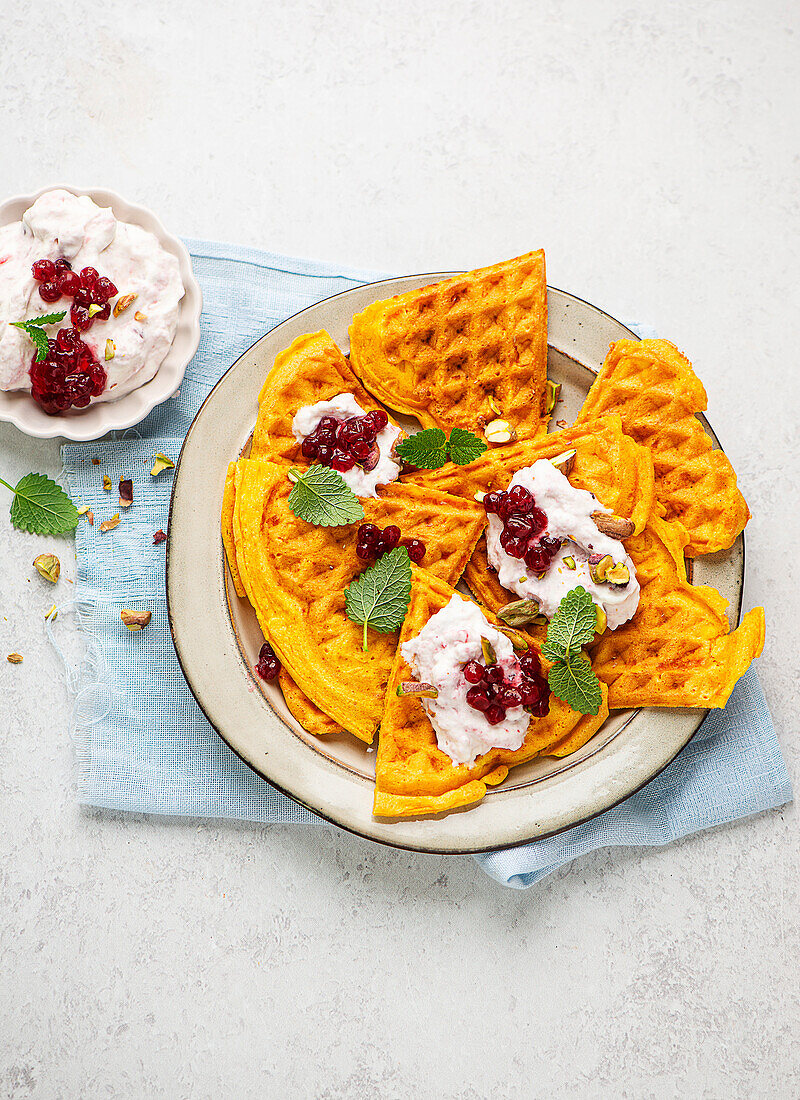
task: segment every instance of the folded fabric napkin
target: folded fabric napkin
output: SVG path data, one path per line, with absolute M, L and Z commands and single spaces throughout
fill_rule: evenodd
M 75 605 L 87 649 L 71 683 L 75 691 L 74 729 L 79 767 L 79 797 L 86 805 L 158 814 L 322 824 L 319 818 L 276 791 L 239 760 L 210 727 L 191 696 L 176 659 L 168 626 L 164 587 L 164 544 L 153 544 L 153 532 L 166 528 L 172 473 L 148 477 L 153 455 L 161 451 L 174 460 L 196 411 L 220 376 L 254 341 L 285 318 L 326 297 L 384 276 L 280 257 L 256 250 L 189 240 L 195 272 L 203 291 L 202 340 L 177 395 L 152 412 L 138 427 L 111 441 L 64 446 L 62 454 L 71 497 L 90 506 L 96 515 L 94 527 L 81 520 L 76 536 L 77 571 Z M 724 712 L 713 714 L 679 757 L 641 792 L 586 824 L 526 846 L 476 858 L 486 872 L 502 884 L 524 888 L 586 851 L 605 846 L 663 844 L 691 832 L 786 803 L 791 799 L 791 787 L 758 679 L 752 669 L 740 682 Z M 103 491 L 101 474 L 134 478 L 135 505 L 111 536 L 99 533 L 99 522 L 116 511 L 116 498 Z M 142 603 L 154 610 L 145 645 L 132 645 L 120 622 L 120 609 Z

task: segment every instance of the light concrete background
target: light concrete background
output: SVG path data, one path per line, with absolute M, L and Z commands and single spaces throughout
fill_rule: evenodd
M 760 669 L 792 771 L 797 775 L 798 513 L 798 80 L 800 13 L 793 2 L 584 0 L 237 3 L 0 2 L 0 190 L 9 195 L 58 181 L 108 186 L 156 210 L 174 232 L 239 241 L 293 254 L 400 272 L 469 267 L 544 245 L 550 281 L 618 315 L 650 320 L 691 357 L 708 389 L 712 421 L 732 458 L 751 506 L 746 604 L 765 603 L 770 631 Z M 471 861 L 399 854 L 330 830 L 164 822 L 82 811 L 76 803 L 66 693 L 40 617 L 50 596 L 29 565 L 41 543 L 11 530 L 0 505 L 0 650 L 25 653 L 23 666 L 0 666 L 0 1092 L 3 1097 L 460 1097 L 796 1097 L 800 1092 L 798 1017 L 798 835 L 793 808 L 716 830 L 659 851 L 600 851 L 524 894 L 495 886 Z M 58 470 L 57 449 L 0 424 L 0 477 Z

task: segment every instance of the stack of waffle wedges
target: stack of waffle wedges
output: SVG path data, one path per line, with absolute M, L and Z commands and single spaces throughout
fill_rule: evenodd
M 614 343 L 573 427 L 546 434 L 547 298 L 543 252 L 535 252 L 371 305 L 351 322 L 349 360 L 325 331 L 302 336 L 278 356 L 263 385 L 250 451 L 228 467 L 222 510 L 222 535 L 233 586 L 253 606 L 263 632 L 281 660 L 280 685 L 289 710 L 303 727 L 318 736 L 345 731 L 369 745 L 379 731 L 374 813 L 387 817 L 440 813 L 475 803 L 514 766 L 541 754 L 567 755 L 581 748 L 603 724 L 611 707 L 723 707 L 737 680 L 763 649 L 764 609 L 750 610 L 731 633 L 720 593 L 688 582 L 685 559 L 729 549 L 750 517 L 727 456 L 713 448 L 698 415 L 706 406 L 706 393 L 685 357 L 664 339 Z M 462 580 L 489 620 L 516 596 L 503 589 L 487 562 L 481 494 L 506 487 L 519 469 L 569 450 L 576 452 L 568 478 L 633 527 L 625 543 L 641 587 L 640 605 L 629 623 L 598 635 L 588 651 L 603 691 L 598 715 L 582 715 L 554 697 L 548 717 L 531 720 L 523 747 L 515 752 L 495 748 L 469 765 L 455 765 L 440 747 L 418 697 L 396 695 L 397 684 L 411 677 L 398 647 L 448 603 Z M 399 634 L 371 633 L 368 651 L 362 649 L 362 630 L 345 615 L 344 589 L 365 567 L 355 553 L 356 526 L 316 527 L 296 517 L 288 506 L 288 468 L 305 464 L 291 424 L 300 408 L 350 392 L 366 412 L 381 407 L 416 418 L 423 427 L 465 428 L 478 434 L 501 414 L 511 437 L 465 467 L 449 462 L 437 470 L 405 470 L 399 479 L 363 501 L 366 522 L 398 525 L 406 537 L 423 539 L 427 548 L 423 567 L 414 567 L 409 610 Z M 525 643 L 539 652 L 545 630 L 533 625 L 524 632 Z

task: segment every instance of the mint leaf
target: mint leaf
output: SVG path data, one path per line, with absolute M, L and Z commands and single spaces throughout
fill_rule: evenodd
M 447 460 L 447 440 L 444 432 L 438 428 L 424 429 L 405 439 L 397 445 L 396 450 L 403 460 L 421 469 L 437 469 L 444 465 Z
M 42 535 L 62 534 L 74 529 L 78 522 L 78 511 L 73 502 L 60 486 L 42 474 L 31 473 L 24 476 L 14 488 L 0 478 L 0 483 L 15 494 L 10 510 L 11 524 L 18 529 Z
M 585 645 L 591 642 L 595 636 L 597 623 L 597 610 L 591 596 L 581 585 L 569 592 L 561 601 L 548 626 L 546 639 L 542 651 L 548 660 L 558 660 L 578 651 Z
M 311 524 L 324 527 L 345 525 L 364 519 L 363 506 L 339 473 L 326 466 L 313 465 L 305 471 L 290 470 L 288 476 L 295 483 L 288 499 L 288 506 L 297 517 Z
M 55 324 L 63 320 L 66 315 L 66 311 L 60 311 L 19 322 L 10 322 L 10 326 L 20 328 L 32 341 L 37 348 L 36 362 L 44 361 L 47 357 L 49 348 L 47 335 L 41 326 L 47 324 Z
M 380 633 L 391 633 L 399 629 L 403 622 L 409 606 L 411 585 L 411 564 L 407 549 L 403 547 L 398 547 L 356 577 L 345 591 L 345 608 L 348 618 L 358 624 L 363 624 L 363 651 L 367 650 L 367 630 L 368 626 Z
M 566 660 L 562 660 L 553 665 L 548 674 L 548 682 L 553 694 L 566 703 L 574 710 L 580 713 L 596 715 L 602 702 L 602 692 L 600 683 L 586 654 L 569 654 Z
M 451 433 L 448 443 L 449 456 L 451 461 L 460 466 L 467 465 L 479 458 L 487 449 L 487 444 L 476 435 L 464 429 L 454 428 Z

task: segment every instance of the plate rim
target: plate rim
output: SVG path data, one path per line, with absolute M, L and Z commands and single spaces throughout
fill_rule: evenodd
M 208 713 L 199 687 L 195 687 L 184 659 L 176 633 L 171 582 L 173 512 L 185 450 L 203 412 L 226 377 L 265 340 L 308 313 L 369 287 L 378 290 L 383 286 L 404 281 L 430 280 L 438 281 L 463 272 L 424 272 L 420 274 L 388 277 L 341 291 L 320 300 L 291 315 L 263 334 L 238 356 L 219 378 L 198 409 L 184 437 L 177 460 L 169 504 L 165 568 L 165 585 L 168 623 L 178 663 L 191 694 L 211 727 L 238 759 L 270 786 L 321 819 L 353 835 L 391 848 L 427 854 L 454 855 L 474 855 L 490 853 L 518 847 L 564 833 L 590 821 L 635 795 L 666 770 L 696 734 L 710 712 L 710 708 L 680 708 L 683 712 L 696 714 L 694 724 L 672 755 L 634 786 L 605 804 L 564 825 L 520 839 L 463 847 L 438 847 L 434 844 L 379 836 L 337 819 L 266 774 L 240 751 Z M 642 340 L 629 326 L 601 308 L 576 295 L 548 284 L 547 290 L 583 306 L 625 330 L 637 342 Z M 741 554 L 741 567 L 735 600 L 730 600 L 736 626 L 741 618 L 746 570 L 745 539 L 742 532 L 738 537 Z M 715 446 L 722 449 L 718 437 L 705 416 L 700 412 L 699 417 Z M 637 708 L 638 711 L 658 711 L 663 708 Z M 574 359 L 584 369 L 594 369 Z M 283 720 L 272 710 L 278 722 Z M 425 817 L 435 821 L 438 815 Z

